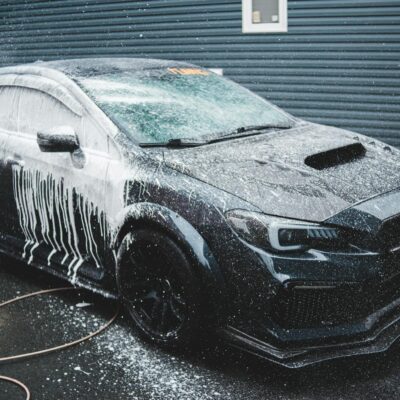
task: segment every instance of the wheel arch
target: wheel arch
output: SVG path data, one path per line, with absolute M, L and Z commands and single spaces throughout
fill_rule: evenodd
M 193 265 L 197 270 L 206 295 L 206 299 L 212 306 L 218 319 L 220 319 L 224 316 L 222 311 L 226 309 L 226 287 L 224 279 L 218 264 L 205 240 L 195 228 L 185 219 L 175 212 L 161 205 L 150 203 L 138 203 L 125 208 L 123 214 L 120 215 L 117 231 L 113 244 L 113 249 L 117 252 L 125 236 L 134 229 L 143 228 L 154 228 L 160 230 L 174 240 L 179 245 L 189 258 Z

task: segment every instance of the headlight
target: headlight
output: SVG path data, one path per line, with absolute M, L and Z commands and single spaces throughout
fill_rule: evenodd
M 316 224 L 303 222 L 268 216 L 263 214 L 241 210 L 232 210 L 225 214 L 229 224 L 236 233 L 244 240 L 258 247 L 274 251 L 300 251 L 309 248 L 322 249 L 334 249 L 339 250 L 349 246 L 346 238 L 347 236 L 345 232 L 333 227 L 326 227 Z

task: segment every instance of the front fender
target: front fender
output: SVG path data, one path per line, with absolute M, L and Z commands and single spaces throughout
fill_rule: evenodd
M 197 268 L 201 281 L 204 285 L 206 291 L 205 296 L 213 306 L 217 314 L 221 314 L 221 310 L 225 309 L 226 294 L 224 278 L 216 261 L 209 247 L 203 238 L 191 224 L 185 219 L 175 212 L 163 206 L 156 204 L 147 202 L 134 204 L 125 208 L 118 216 L 117 221 L 117 233 L 114 240 L 113 249 L 117 250 L 126 234 L 136 228 L 149 227 L 154 227 L 161 230 L 171 237 L 178 243 L 191 259 L 195 268 Z

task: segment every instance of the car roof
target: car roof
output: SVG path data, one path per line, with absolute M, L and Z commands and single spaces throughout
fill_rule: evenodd
M 134 58 L 129 57 L 125 58 L 88 58 L 72 59 L 49 61 L 38 61 L 33 63 L 0 68 L 0 74 L 4 72 L 10 73 L 14 70 L 19 73 L 28 73 L 42 69 L 43 71 L 50 69 L 60 71 L 74 80 L 86 77 L 104 74 L 109 72 L 124 71 L 138 71 L 148 69 L 157 69 L 173 67 L 193 67 L 193 65 L 185 62 L 166 60 L 143 58 Z

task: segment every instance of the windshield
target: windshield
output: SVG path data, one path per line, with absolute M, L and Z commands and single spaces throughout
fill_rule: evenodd
M 293 124 L 292 119 L 285 113 L 265 100 L 239 85 L 212 72 L 198 68 L 162 68 L 153 69 L 117 71 L 85 78 L 77 79 L 86 92 L 109 117 L 133 139 L 140 143 L 161 143 L 176 139 L 199 139 L 203 136 L 225 134 L 241 127 L 265 125 L 272 126 L 287 126 Z

